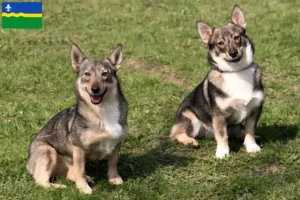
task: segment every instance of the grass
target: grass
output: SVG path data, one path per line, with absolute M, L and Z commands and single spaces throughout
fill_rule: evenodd
M 231 141 L 231 156 L 223 161 L 214 158 L 216 145 L 215 140 L 207 139 L 200 140 L 200 149 L 188 148 L 169 140 L 168 135 L 171 127 L 175 120 L 175 112 L 183 98 L 204 78 L 209 68 L 206 59 L 206 45 L 202 43 L 195 27 L 196 20 L 201 20 L 218 27 L 228 22 L 231 10 L 234 5 L 230 0 L 203 0 L 191 1 L 169 0 L 134 0 L 86 1 L 72 0 L 65 1 L 51 0 L 43 1 L 43 30 L 1 30 L 0 45 L 0 114 L 0 199 L 159 199 L 300 199 L 300 193 L 300 85 L 300 66 L 299 1 L 270 0 L 236 1 L 244 11 L 247 22 L 247 32 L 256 44 L 255 61 L 262 66 L 264 74 L 263 80 L 266 93 L 266 102 L 257 132 L 261 137 L 262 154 L 247 154 L 241 143 Z M 73 92 L 75 76 L 70 61 L 70 42 L 75 41 L 90 58 L 105 58 L 118 43 L 124 44 L 124 61 L 119 73 L 125 96 L 129 103 L 129 135 L 123 144 L 119 164 L 119 171 L 126 182 L 120 186 L 110 185 L 106 178 L 107 166 L 106 161 L 90 162 L 87 166 L 87 172 L 95 181 L 96 193 L 90 196 L 80 194 L 73 183 L 59 177 L 58 182 L 66 184 L 69 188 L 61 190 L 46 190 L 35 185 L 33 179 L 26 171 L 27 153 L 30 141 L 49 119 L 59 111 L 74 104 L 75 100 Z

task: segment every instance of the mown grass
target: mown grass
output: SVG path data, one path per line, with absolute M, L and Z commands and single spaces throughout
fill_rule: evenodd
M 43 2 L 43 30 L 1 30 L 0 45 L 0 146 L 0 199 L 240 199 L 300 199 L 300 110 L 299 106 L 300 98 L 299 22 L 300 2 L 279 0 L 254 1 L 204 0 L 189 1 L 171 0 L 153 0 L 67 1 L 49 0 Z M 75 74 L 72 69 L 70 59 L 70 42 L 75 41 L 90 58 L 105 58 L 118 42 L 124 44 L 124 61 L 119 73 L 125 96 L 129 103 L 129 135 L 123 144 L 120 158 L 119 171 L 126 182 L 120 186 L 111 186 L 106 179 L 107 165 L 105 161 L 88 163 L 87 172 L 95 181 L 95 194 L 87 196 L 80 194 L 73 183 L 60 178 L 58 180 L 69 187 L 63 190 L 46 190 L 35 186 L 33 179 L 26 171 L 27 154 L 29 143 L 34 136 L 51 117 L 59 111 L 74 104 L 75 100 L 73 93 Z M 227 159 L 219 160 L 214 157 L 216 143 L 212 139 L 200 139 L 200 149 L 184 147 L 169 140 L 168 133 L 175 120 L 175 112 L 183 98 L 202 80 L 209 69 L 206 60 L 206 47 L 201 41 L 195 27 L 195 20 L 202 20 L 215 26 L 219 26 L 227 23 L 234 3 L 238 3 L 245 12 L 247 23 L 247 32 L 256 45 L 255 61 L 262 66 L 264 74 L 263 80 L 266 93 L 266 104 L 256 133 L 261 136 L 262 153 L 248 155 L 240 142 L 231 141 L 231 156 Z

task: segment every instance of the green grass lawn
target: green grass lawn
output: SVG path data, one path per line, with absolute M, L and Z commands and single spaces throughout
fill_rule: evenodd
M 103 1 L 91 0 L 83 1 L 77 0 L 71 1 L 43 0 L 43 30 L 1 30 L 0 43 L 0 199 L 183 199 L 300 199 L 300 30 L 300 1 L 292 0 L 240 0 L 233 2 L 229 0 L 117 0 Z M 60 190 L 46 190 L 36 186 L 33 179 L 26 171 L 27 154 L 30 141 L 52 116 L 61 110 L 74 104 L 75 98 L 73 93 L 75 76 L 71 65 L 70 56 L 71 41 L 76 42 L 89 58 L 105 58 L 119 42 L 123 44 L 123 64 L 118 74 L 122 84 L 124 94 L 129 104 L 129 135 L 123 144 L 120 156 L 119 172 L 125 181 L 123 185 L 115 186 L 109 184 L 106 177 L 107 169 L 106 161 L 92 162 L 87 165 L 87 172 L 95 181 L 95 194 L 88 196 L 79 193 L 74 183 L 58 177 L 58 182 L 66 184 L 69 188 Z M 200 139 L 200 148 L 196 149 L 185 147 L 168 139 L 169 131 L 175 120 L 175 113 L 181 101 L 205 76 L 209 69 L 206 59 L 207 47 L 202 42 L 196 30 L 196 20 L 202 20 L 217 27 L 229 22 L 230 12 L 236 2 L 243 9 L 247 22 L 247 33 L 252 38 L 256 48 L 254 60 L 262 66 L 264 75 L 263 79 L 266 95 L 264 110 L 258 126 L 257 134 L 261 136 L 260 145 L 263 151 L 258 154 L 247 154 L 241 142 L 231 141 L 231 157 L 221 160 L 215 158 L 216 141 L 209 139 Z

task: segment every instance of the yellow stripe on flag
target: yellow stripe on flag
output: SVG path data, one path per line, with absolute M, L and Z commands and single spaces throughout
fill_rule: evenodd
M 5 17 L 26 17 L 24 18 L 28 17 L 33 18 L 38 18 L 42 17 L 42 14 L 29 14 L 25 13 L 27 14 L 21 12 L 19 13 L 15 13 L 11 12 L 13 13 L 2 13 L 2 16 Z

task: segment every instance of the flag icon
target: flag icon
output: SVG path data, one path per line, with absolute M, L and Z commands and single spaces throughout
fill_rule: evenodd
M 42 27 L 42 2 L 2 2 L 2 28 L 5 29 L 41 29 Z

